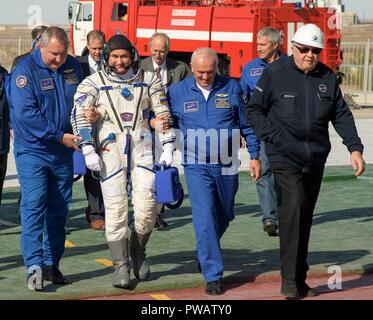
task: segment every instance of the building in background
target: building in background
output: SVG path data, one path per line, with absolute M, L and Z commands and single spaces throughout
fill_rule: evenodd
M 340 14 L 340 19 L 341 27 L 344 27 L 350 25 L 356 24 L 359 22 L 357 14 L 353 12 L 345 12 L 345 7 L 342 3 L 342 0 L 317 0 L 317 6 L 322 7 L 329 7 L 336 8 L 338 14 Z

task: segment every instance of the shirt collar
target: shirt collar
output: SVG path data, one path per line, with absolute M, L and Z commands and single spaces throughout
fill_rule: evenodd
M 89 54 L 88 56 L 88 60 L 89 66 L 90 68 L 95 70 L 96 71 L 97 71 L 99 63 L 100 62 L 96 62 Z
M 153 69 L 153 70 L 157 70 L 158 67 L 162 68 L 160 69 L 162 70 L 166 70 L 166 59 L 161 66 L 159 66 L 159 65 L 155 63 L 154 59 L 152 57 Z

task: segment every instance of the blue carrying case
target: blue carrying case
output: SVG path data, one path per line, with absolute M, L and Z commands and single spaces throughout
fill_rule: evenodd
M 176 207 L 180 206 L 182 202 L 183 198 L 183 189 L 179 179 L 179 173 L 177 167 L 169 167 L 161 166 L 161 168 L 155 171 L 155 178 L 156 188 L 157 192 L 156 193 L 157 203 L 165 204 L 169 207 L 174 207 L 173 203 L 177 202 Z
M 85 162 L 85 158 L 82 152 L 74 151 L 73 156 L 73 163 L 74 167 L 73 167 L 75 176 L 76 175 L 85 175 L 87 172 L 86 164 Z

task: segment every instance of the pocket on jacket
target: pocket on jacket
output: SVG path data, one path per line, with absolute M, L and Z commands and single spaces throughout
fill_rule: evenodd
M 318 104 L 316 108 L 315 115 L 317 119 L 330 119 L 332 112 L 334 104 L 334 101 L 331 96 L 323 95 L 318 94 Z
M 285 92 L 281 94 L 280 98 L 280 102 L 279 117 L 283 119 L 298 119 L 300 115 L 300 108 L 298 98 L 298 93 L 296 92 Z

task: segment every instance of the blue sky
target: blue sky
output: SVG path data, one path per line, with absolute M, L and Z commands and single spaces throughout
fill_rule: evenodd
M 25 25 L 30 24 L 34 24 L 35 19 L 40 19 L 51 24 L 68 24 L 67 11 L 68 3 L 72 0 L 0 0 L 0 25 L 17 24 L 21 24 Z M 350 11 L 358 13 L 360 18 L 373 19 L 373 0 L 343 0 L 347 11 Z M 291 0 L 288 2 L 296 2 Z

